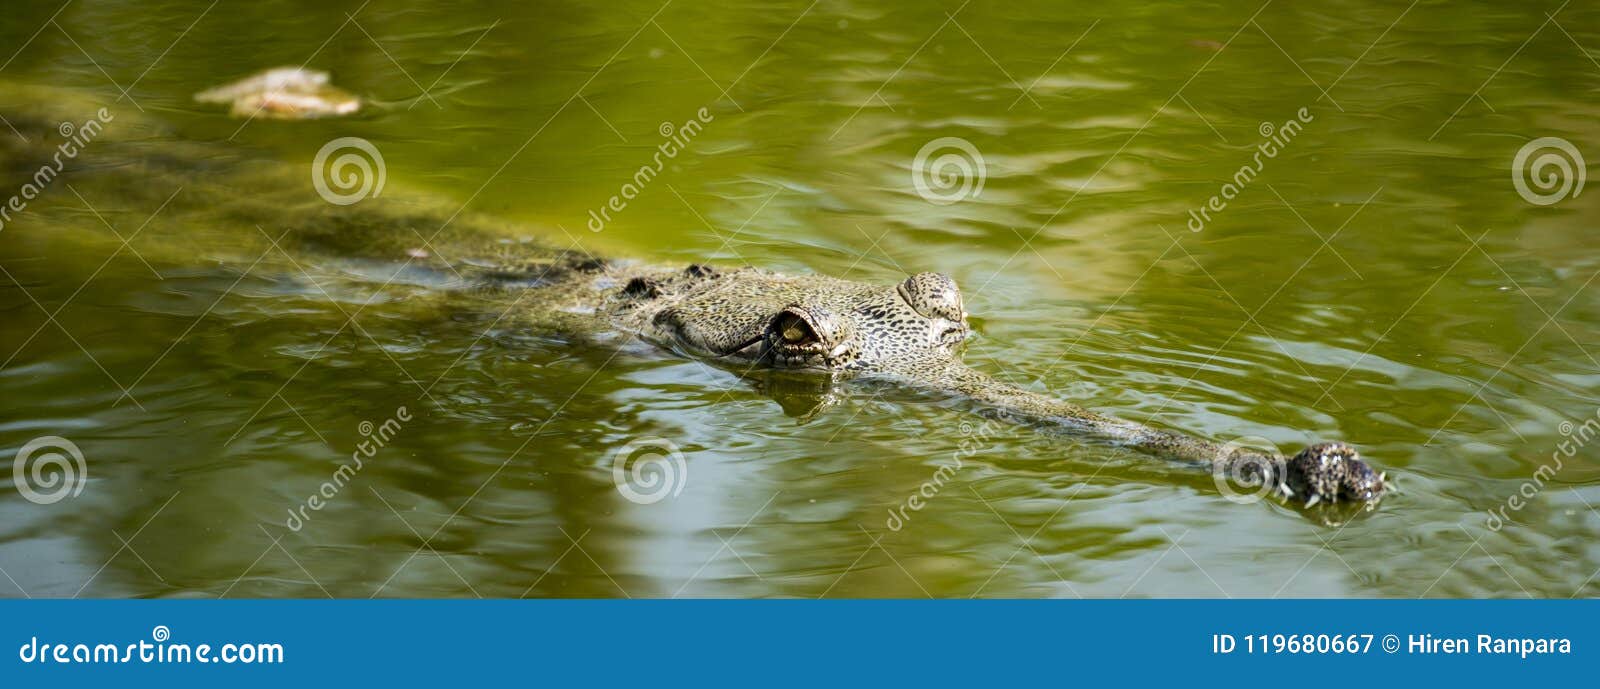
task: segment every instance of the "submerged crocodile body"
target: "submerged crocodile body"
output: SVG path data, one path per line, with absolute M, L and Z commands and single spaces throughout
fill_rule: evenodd
M 986 417 L 1094 438 L 1265 486 L 1302 505 L 1373 503 L 1386 491 L 1385 477 L 1368 466 L 1351 446 L 1336 442 L 1314 444 L 1286 460 L 1274 452 L 1232 446 L 1099 414 L 1072 403 L 1006 384 L 962 363 L 959 351 L 971 332 L 961 291 L 949 276 L 922 272 L 888 286 L 815 275 L 785 275 L 752 268 L 724 268 L 701 265 L 662 267 L 553 251 L 492 219 L 417 209 L 390 195 L 354 206 L 332 207 L 306 191 L 301 175 L 212 146 L 168 138 L 152 148 L 140 123 L 119 119 L 117 126 L 130 130 L 94 143 L 93 164 L 60 165 L 56 173 L 70 183 L 124 195 L 129 207 L 170 208 L 162 199 L 174 185 L 205 203 L 225 204 L 232 223 L 289 254 L 377 261 L 452 276 L 445 288 L 458 299 L 487 299 L 535 328 L 599 340 L 620 331 L 679 354 L 713 361 L 736 371 L 779 370 L 802 372 L 829 387 L 849 378 L 869 378 L 957 396 Z M 23 184 L 58 152 L 49 139 L 63 109 L 20 106 L 51 98 L 68 100 L 56 92 L 24 89 L 0 111 L 19 132 L 19 140 L 0 140 L 0 170 L 7 184 Z M 169 216 L 185 212 L 181 201 L 166 211 Z

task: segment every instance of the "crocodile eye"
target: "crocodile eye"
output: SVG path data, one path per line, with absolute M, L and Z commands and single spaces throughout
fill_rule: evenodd
M 766 331 L 768 344 L 792 352 L 807 352 L 832 356 L 853 340 L 854 332 L 852 323 L 834 314 L 826 308 L 814 305 L 791 304 L 772 318 Z
M 780 317 L 777 328 L 784 342 L 791 345 L 803 345 L 813 343 L 819 339 L 809 324 L 800 315 L 790 312 L 785 312 Z

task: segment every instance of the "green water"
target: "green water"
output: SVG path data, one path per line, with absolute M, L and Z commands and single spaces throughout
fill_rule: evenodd
M 64 436 L 83 451 L 88 476 L 79 494 L 45 506 L 0 489 L 0 596 L 93 596 L 1584 596 L 1600 592 L 1600 440 L 1560 449 L 1568 431 L 1597 416 L 1600 337 L 1595 191 L 1533 205 L 1513 185 L 1513 160 L 1525 143 L 1551 135 L 1600 160 L 1600 10 L 1582 3 L 928 3 L 762 2 L 721 9 L 698 3 L 489 3 L 470 8 L 407 8 L 398 3 L 78 2 L 10 8 L 0 23 L 0 81 L 60 86 L 167 132 L 141 144 L 157 153 L 186 140 L 280 162 L 311 204 L 310 160 L 330 138 L 363 136 L 382 152 L 389 187 L 366 205 L 412 196 L 512 223 L 560 247 L 660 262 L 710 261 L 889 282 L 921 269 L 950 273 L 962 286 L 978 332 L 965 358 L 988 373 L 1128 418 L 1217 438 L 1263 437 L 1290 451 L 1324 438 L 1350 441 L 1399 488 L 1374 511 L 1334 525 L 1272 501 L 1235 505 L 1205 476 L 1116 449 L 984 424 L 913 391 L 843 385 L 835 403 L 806 418 L 738 375 L 629 344 L 577 347 L 477 315 L 416 319 L 417 285 L 379 285 L 350 266 L 299 268 L 273 252 L 224 208 L 260 190 L 181 188 L 162 178 L 119 191 L 61 179 L 0 232 L 0 459 L 40 436 Z M 305 63 L 334 72 L 335 82 L 382 105 L 353 120 L 245 122 L 191 102 L 189 94 L 268 66 Z M 639 438 L 662 438 L 682 451 L 681 492 L 650 505 L 626 500 L 612 481 L 614 452 Z M 941 136 L 961 138 L 982 156 L 982 191 L 940 204 L 917 192 L 918 151 Z M 597 233 L 586 226 L 663 143 L 662 122 L 680 126 L 704 108 L 710 122 Z M 285 523 L 363 442 L 362 422 L 381 424 L 404 406 L 410 419 L 295 531 Z M 1190 216 L 1256 157 L 1264 123 L 1303 123 L 1196 233 Z M 887 516 L 957 459 L 961 466 L 893 530 Z M 1506 508 L 1555 454 L 1560 466 Z

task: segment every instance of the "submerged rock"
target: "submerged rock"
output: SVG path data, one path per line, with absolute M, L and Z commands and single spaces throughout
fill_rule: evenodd
M 280 67 L 266 70 L 231 83 L 196 93 L 194 99 L 200 103 L 231 104 L 231 115 L 238 117 L 265 117 L 277 119 L 307 119 L 347 115 L 357 113 L 363 105 L 360 97 L 331 85 L 328 72 L 295 67 Z

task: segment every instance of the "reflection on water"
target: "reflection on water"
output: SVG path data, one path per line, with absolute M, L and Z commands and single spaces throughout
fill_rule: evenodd
M 0 229 L 0 457 L 41 436 L 64 436 L 83 450 L 89 475 L 80 495 L 45 506 L 0 493 L 0 595 L 67 596 L 1272 596 L 1570 596 L 1596 593 L 1600 441 L 1591 441 L 1600 377 L 1594 194 L 1531 204 L 1507 177 L 1522 145 L 1548 135 L 1600 157 L 1591 93 L 1600 85 L 1598 15 L 1589 7 L 1359 3 L 1188 6 L 770 3 L 738 9 L 639 3 L 426 9 L 334 3 L 294 7 L 78 2 L 10 11 L 0 33 L 15 50 L 0 79 L 74 89 L 89 103 L 163 129 L 120 144 L 144 156 L 147 183 L 118 188 L 63 176 Z M 1114 449 L 1002 427 L 981 429 L 948 402 L 881 385 L 809 391 L 663 355 L 635 343 L 577 344 L 436 295 L 439 276 L 352 261 L 300 265 L 267 242 L 320 204 L 303 171 L 326 141 L 359 135 L 382 151 L 389 187 L 363 205 L 437 198 L 446 218 L 458 208 L 518 225 L 563 248 L 663 262 L 715 261 L 884 281 L 925 269 L 949 273 L 962 284 L 979 333 L 966 359 L 991 374 L 1131 418 L 1224 439 L 1259 435 L 1288 450 L 1333 437 L 1357 443 L 1401 488 L 1376 511 L 1331 527 L 1275 503 L 1233 504 L 1205 476 Z M 190 93 L 270 66 L 307 62 L 380 107 L 353 120 L 243 122 L 191 102 Z M 614 488 L 614 451 L 641 438 L 664 438 L 682 454 L 681 493 L 648 505 Z M 702 107 L 712 117 L 595 233 L 586 224 L 623 188 Z M 219 175 L 240 165 L 222 150 L 279 163 L 303 188 Z M 182 185 L 161 169 L 166 157 L 197 182 Z M 363 448 L 404 407 L 408 421 Z M 1286 139 L 1279 128 L 1305 110 L 1304 127 Z M 970 145 L 918 154 L 945 136 Z M 1217 195 L 1200 232 L 1189 221 Z

